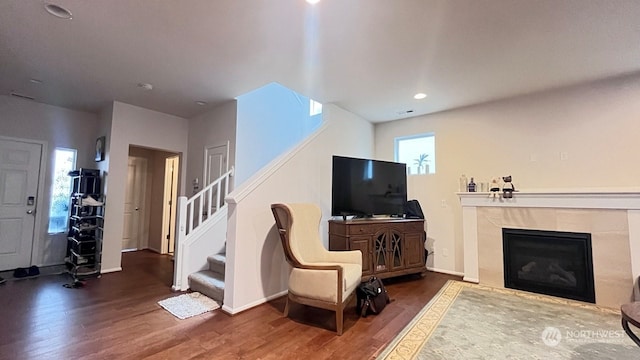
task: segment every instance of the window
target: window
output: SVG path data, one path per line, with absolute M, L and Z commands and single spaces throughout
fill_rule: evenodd
M 53 180 L 51 192 L 51 199 L 49 213 L 49 220 L 48 233 L 59 233 L 67 231 L 67 221 L 69 214 L 69 209 L 71 189 L 71 179 L 67 173 L 75 168 L 76 158 L 76 150 L 60 148 L 56 148 L 54 154 L 54 163 Z
M 322 114 L 322 104 L 314 100 L 310 99 L 309 98 L 310 107 L 309 116 L 313 116 L 317 115 Z
M 406 163 L 408 175 L 423 174 L 434 174 L 436 170 L 435 147 L 435 133 L 430 133 L 412 136 L 395 138 L 395 162 Z

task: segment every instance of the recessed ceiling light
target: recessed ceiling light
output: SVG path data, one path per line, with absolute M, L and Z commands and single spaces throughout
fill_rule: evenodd
M 410 109 L 407 110 L 402 110 L 395 112 L 398 113 L 396 114 L 401 116 L 410 114 L 414 112 L 414 110 Z
M 423 93 L 418 93 L 414 95 L 414 99 L 418 100 L 423 99 L 427 97 L 427 95 Z
M 138 87 L 143 89 L 144 90 L 149 91 L 153 89 L 153 85 L 148 83 L 138 83 Z
M 204 106 L 207 105 L 207 102 L 203 101 L 195 101 L 196 104 L 200 106 Z
M 67 19 L 71 20 L 72 18 L 72 13 L 68 10 L 58 5 L 48 3 L 46 4 L 45 5 L 45 10 L 50 14 L 56 17 L 63 19 Z
M 36 79 L 31 79 L 29 80 L 31 83 L 38 84 L 42 84 L 43 82 L 42 80 Z
M 313 5 L 319 2 L 321 0 L 306 0 L 306 2 Z

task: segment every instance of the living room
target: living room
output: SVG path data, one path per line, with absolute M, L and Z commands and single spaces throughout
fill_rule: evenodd
M 517 192 L 536 191 L 586 191 L 595 189 L 639 191 L 640 169 L 634 166 L 640 106 L 636 100 L 640 92 L 636 33 L 632 31 L 638 7 L 624 2 L 614 5 L 593 4 L 577 16 L 576 25 L 563 29 L 558 13 L 568 16 L 582 7 L 582 3 L 568 1 L 553 11 L 555 4 L 547 3 L 533 9 L 549 17 L 529 28 L 516 4 L 507 6 L 514 13 L 507 17 L 496 15 L 511 30 L 523 28 L 513 38 L 505 39 L 498 25 L 487 35 L 485 56 L 454 61 L 459 77 L 472 78 L 491 89 L 506 82 L 509 92 L 476 95 L 475 101 L 462 103 L 450 99 L 466 97 L 467 82 L 439 94 L 427 80 L 414 81 L 397 92 L 393 75 L 376 68 L 380 78 L 366 85 L 379 89 L 361 112 L 353 110 L 360 100 L 348 101 L 360 88 L 321 90 L 307 94 L 324 102 L 323 126 L 312 138 L 243 184 L 238 184 L 230 196 L 229 249 L 229 309 L 240 312 L 282 295 L 286 291 L 287 269 L 268 205 L 274 202 L 314 202 L 321 206 L 324 215 L 320 231 L 326 244 L 331 185 L 331 156 L 337 154 L 394 161 L 394 140 L 399 137 L 429 133 L 435 134 L 437 173 L 408 176 L 409 199 L 418 199 L 426 215 L 429 257 L 426 264 L 431 270 L 457 276 L 465 276 L 465 242 L 458 181 L 462 173 L 484 183 L 497 176 L 512 175 Z M 122 216 L 128 148 L 132 145 L 181 153 L 184 158 L 180 194 L 191 194 L 191 181 L 201 173 L 202 144 L 222 134 L 233 141 L 235 125 L 226 121 L 235 117 L 234 97 L 238 89 L 211 97 L 217 99 L 204 109 L 190 108 L 181 117 L 153 106 L 155 93 L 135 93 L 133 88 L 112 96 L 96 111 L 5 96 L 20 87 L 30 89 L 38 84 L 20 85 L 37 76 L 37 65 L 21 70 L 33 53 L 9 54 L 1 58 L 11 58 L 0 77 L 17 82 L 2 81 L 0 134 L 7 137 L 47 142 L 49 153 L 56 147 L 78 148 L 78 165 L 108 170 L 109 181 L 104 269 L 117 272 L 121 266 L 119 243 L 123 227 Z M 57 261 L 60 240 L 47 235 L 43 218 L 36 236 L 34 264 L 47 265 Z M 24 7 L 8 2 L 3 4 L 3 13 L 16 15 L 14 20 L 3 21 L 2 33 L 9 34 L 27 30 L 15 23 L 33 14 L 41 4 L 30 3 Z M 473 11 L 461 4 L 449 5 L 433 1 L 432 6 L 451 17 L 450 11 L 461 11 L 463 16 L 455 24 L 464 23 Z M 95 164 L 92 155 L 96 137 L 108 135 L 107 161 Z M 398 101 L 396 96 L 377 111 L 384 119 L 369 117 L 375 103 L 381 103 L 385 93 L 406 93 L 407 100 Z M 416 23 L 410 12 L 391 8 L 365 11 L 381 23 L 386 12 L 400 11 L 410 25 Z M 411 98 L 423 85 L 429 94 L 425 102 L 449 103 L 438 110 Z M 291 78 L 312 78 L 302 65 L 281 82 L 305 87 Z M 357 65 L 349 65 L 355 82 L 366 82 L 374 73 L 359 74 Z M 374 58 L 377 51 L 367 52 L 363 42 L 353 43 L 353 53 Z M 81 10 L 73 21 L 81 20 L 89 4 L 63 3 Z M 640 272 L 635 266 L 628 275 L 630 292 Z M 506 4 L 491 0 L 485 4 L 495 14 Z M 259 84 L 275 80 L 251 73 Z M 414 115 L 397 115 L 399 109 L 415 109 Z M 468 32 L 480 31 L 485 23 L 479 20 Z M 100 75 L 83 84 L 105 81 L 108 76 Z M 191 92 L 185 84 L 170 93 Z M 65 73 L 85 65 L 71 62 Z M 272 53 L 256 46 L 264 60 Z M 580 51 L 564 51 L 573 41 Z M 59 92 L 71 91 L 71 85 L 61 86 Z M 208 84 L 199 92 L 215 91 Z M 144 50 L 143 39 L 133 44 Z M 637 250 L 637 242 L 629 242 L 630 249 Z M 56 77 L 48 77 L 46 82 L 62 81 Z M 53 18 L 47 27 L 58 28 Z M 337 39 L 334 28 L 327 37 Z M 350 4 L 343 15 L 353 14 Z M 8 73 L 21 71 L 18 79 Z M 169 83 L 155 83 L 160 90 Z M 204 127 L 210 137 L 202 139 Z M 437 38 L 438 30 L 427 33 Z M 394 52 L 407 49 L 392 46 Z M 53 166 L 47 153 L 47 167 Z M 573 35 L 558 33 L 561 28 Z M 393 66 L 402 68 L 402 59 Z M 239 79 L 250 75 L 233 74 Z M 249 14 L 252 21 L 261 16 Z M 527 44 L 537 51 L 526 51 Z M 342 75 L 331 73 L 331 80 Z M 480 42 L 466 48 L 476 49 Z M 403 24 L 394 18 L 393 25 Z M 594 36 L 608 31 L 610 35 Z M 512 60 L 497 62 L 502 57 Z M 129 23 L 126 28 L 135 32 Z

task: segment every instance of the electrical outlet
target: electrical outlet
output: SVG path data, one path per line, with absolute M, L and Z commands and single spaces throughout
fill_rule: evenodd
M 442 251 L 443 257 L 448 257 L 448 250 L 447 248 L 443 248 Z
M 441 206 L 442 208 L 446 208 L 447 207 L 447 203 L 446 200 L 442 199 L 444 200 L 441 200 Z
M 563 161 L 564 161 L 568 160 L 569 156 L 568 152 L 560 152 L 560 160 Z

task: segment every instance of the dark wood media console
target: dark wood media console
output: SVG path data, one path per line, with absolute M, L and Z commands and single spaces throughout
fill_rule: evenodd
M 424 243 L 425 239 L 424 219 L 359 219 L 357 220 L 329 220 L 329 250 L 360 250 L 362 254 L 363 280 L 374 275 L 380 278 L 385 278 L 409 274 L 422 273 L 426 272 Z

